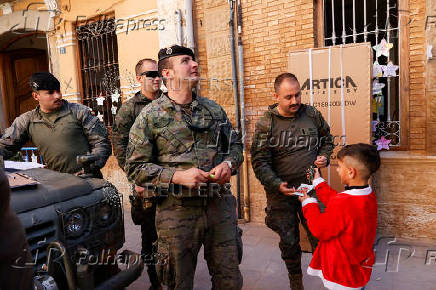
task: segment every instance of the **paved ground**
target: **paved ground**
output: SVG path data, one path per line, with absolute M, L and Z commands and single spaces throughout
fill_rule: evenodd
M 368 290 L 436 290 L 436 243 L 431 246 L 414 242 L 412 246 L 405 241 L 396 241 L 392 239 L 382 238 L 376 247 L 377 259 L 370 282 L 366 288 Z M 244 254 L 242 263 L 240 267 L 244 280 L 244 289 L 250 290 L 271 289 L 289 289 L 287 271 L 280 257 L 280 252 L 278 248 L 278 236 L 263 225 L 252 223 L 240 225 L 243 230 Z M 129 205 L 125 204 L 126 241 L 125 247 L 140 253 L 140 229 L 131 222 Z M 203 253 L 201 250 L 195 277 L 194 288 L 199 290 L 212 289 L 206 263 L 203 258 Z M 305 290 L 325 289 L 319 278 L 304 275 Z M 148 289 L 150 285 L 146 271 L 144 271 L 141 277 L 126 289 L 132 290 L 141 289 Z M 311 254 L 303 254 L 302 267 L 306 270 L 311 258 Z M 426 266 L 426 260 L 431 262 Z

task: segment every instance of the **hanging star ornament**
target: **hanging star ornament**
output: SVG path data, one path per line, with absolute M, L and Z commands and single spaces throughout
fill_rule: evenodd
M 397 76 L 396 71 L 398 70 L 399 66 L 395 65 L 394 66 L 392 62 L 389 62 L 386 66 L 382 66 L 383 73 L 383 77 L 388 77 L 392 76 L 393 77 Z
M 385 149 L 389 150 L 389 144 L 391 141 L 390 139 L 386 139 L 383 135 L 381 138 L 375 141 L 375 142 L 377 146 L 377 150 L 379 151 L 383 149 Z
M 376 56 L 377 58 L 383 55 L 387 57 L 389 57 L 389 50 L 393 47 L 393 43 L 389 43 L 383 38 L 380 43 L 374 46 L 373 47 L 373 48 L 376 52 Z
M 103 101 L 104 103 L 105 98 L 100 95 L 100 96 L 96 98 L 97 104 L 99 106 L 103 106 Z
M 117 103 L 119 102 L 120 94 L 117 92 L 116 92 L 112 94 L 111 95 L 112 102 L 116 102 Z
M 378 79 L 376 79 L 373 81 L 372 94 L 375 95 L 382 94 L 382 90 L 385 86 L 385 84 L 383 83 L 379 83 Z
M 97 116 L 102 123 L 103 121 L 103 115 L 101 114 L 100 113 L 99 111 Z
M 382 67 L 378 62 L 379 61 L 375 61 L 373 64 L 373 77 L 378 78 L 378 77 L 382 77 L 383 76 L 383 72 Z

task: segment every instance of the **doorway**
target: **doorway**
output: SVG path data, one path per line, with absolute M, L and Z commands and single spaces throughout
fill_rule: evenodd
M 3 34 L 0 44 L 3 48 L 0 52 L 0 70 L 1 92 L 3 99 L 4 121 L 9 127 L 16 117 L 36 107 L 37 103 L 32 97 L 29 83 L 29 79 L 32 74 L 39 71 L 48 71 L 49 66 L 48 63 L 46 43 L 46 38 L 35 34 L 28 37 L 17 37 L 16 41 L 11 37 L 7 37 L 8 41 L 5 41 L 5 37 Z M 3 45 L 7 42 L 7 48 Z

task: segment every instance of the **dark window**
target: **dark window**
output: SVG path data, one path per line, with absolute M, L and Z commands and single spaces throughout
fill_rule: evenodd
M 83 103 L 92 109 L 93 112 L 103 121 L 106 126 L 111 126 L 115 115 L 121 104 L 118 54 L 117 37 L 115 31 L 115 19 L 105 19 L 79 26 L 78 25 L 76 30 L 79 48 Z

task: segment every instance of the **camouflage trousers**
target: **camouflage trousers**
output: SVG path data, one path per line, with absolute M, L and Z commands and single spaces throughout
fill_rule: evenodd
M 142 241 L 141 256 L 143 257 L 144 263 L 147 267 L 147 271 L 149 278 L 150 282 L 155 289 L 159 286 L 155 265 L 156 263 L 155 258 L 156 248 L 154 245 L 157 239 L 157 234 L 155 225 L 156 205 L 155 203 L 147 202 L 143 199 L 137 196 L 137 195 L 133 190 L 133 195 L 131 195 L 131 213 L 132 219 L 135 225 L 141 225 L 141 243 Z
M 265 223 L 271 229 L 278 234 L 280 238 L 279 245 L 281 252 L 281 256 L 285 263 L 290 276 L 302 273 L 301 264 L 301 257 L 302 253 L 300 245 L 300 238 L 299 223 L 301 222 L 306 231 L 313 250 L 315 249 L 318 241 L 310 232 L 307 225 L 307 222 L 303 215 L 300 201 L 295 197 L 290 197 L 282 195 L 279 193 L 267 194 L 267 203 Z
M 193 283 L 198 253 L 202 245 L 204 245 L 204 257 L 207 263 L 212 282 L 212 289 L 241 289 L 243 281 L 239 266 L 238 237 L 236 213 L 236 200 L 230 193 L 220 198 L 216 197 L 212 198 L 177 198 L 170 196 L 158 204 L 156 216 L 156 224 L 158 235 L 158 257 L 157 270 L 160 281 L 170 289 L 193 289 Z

